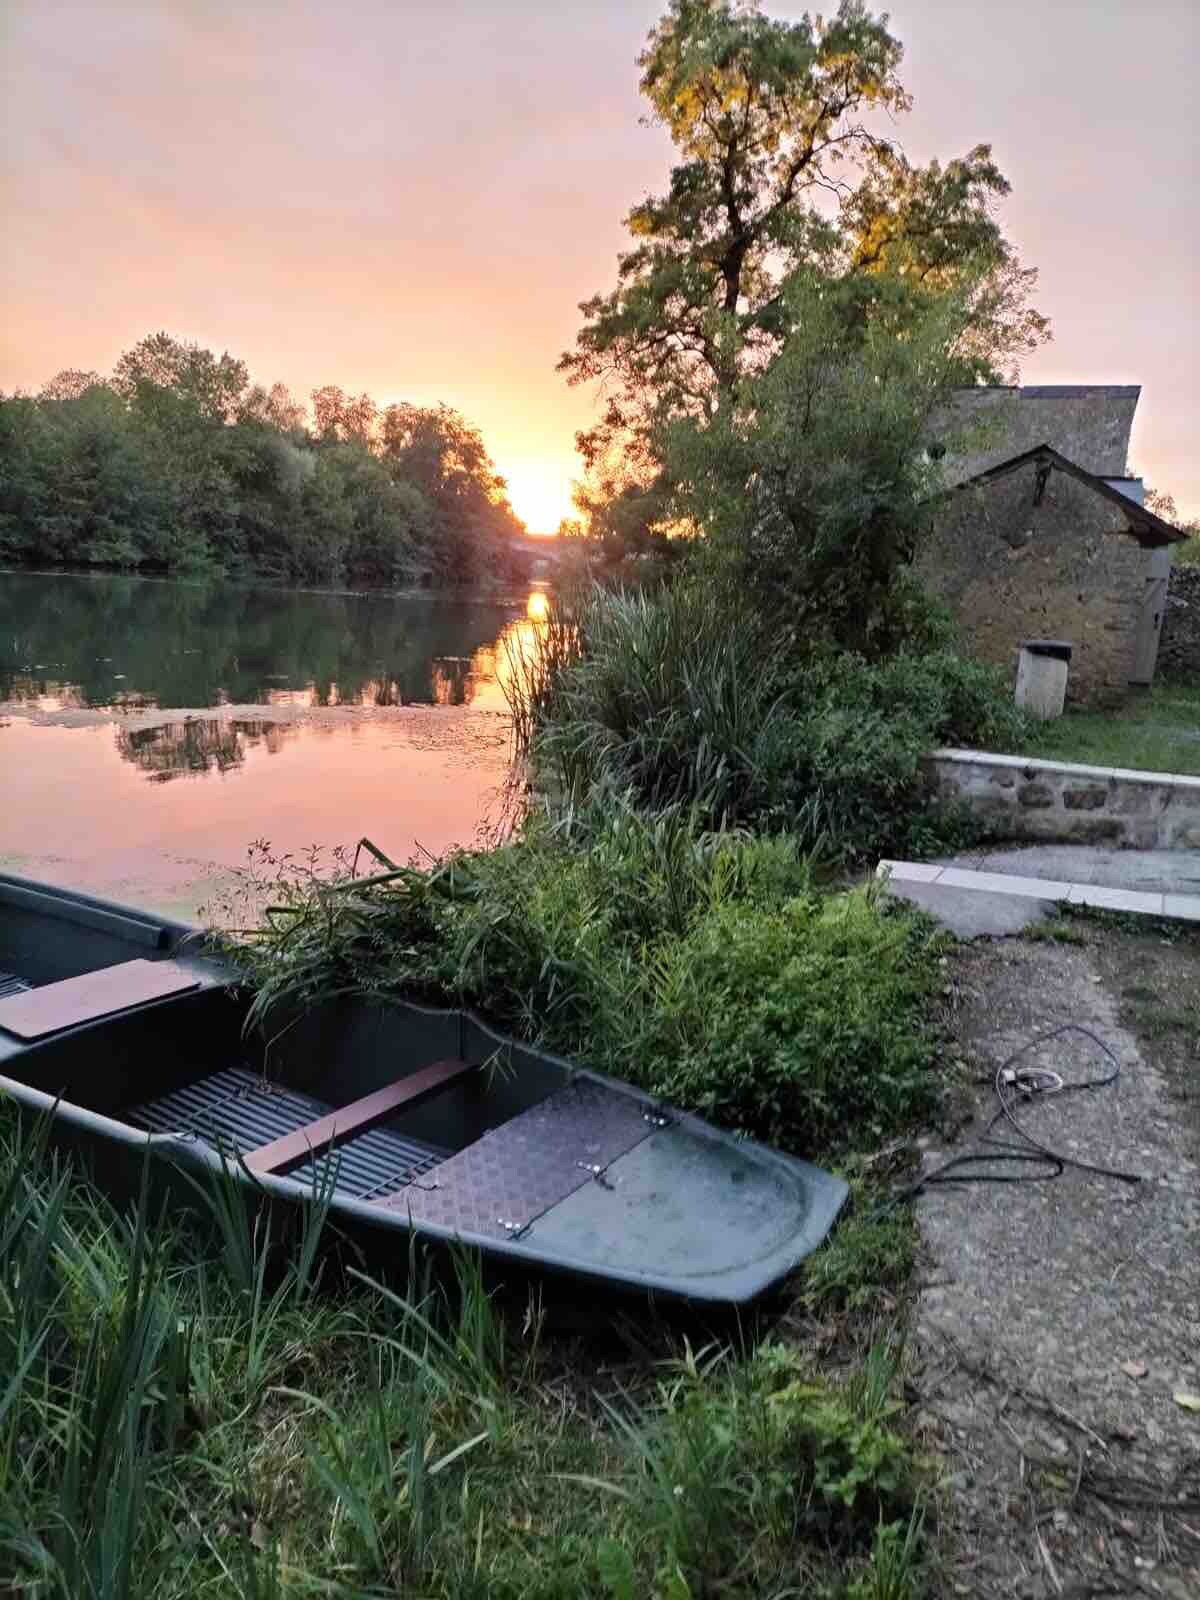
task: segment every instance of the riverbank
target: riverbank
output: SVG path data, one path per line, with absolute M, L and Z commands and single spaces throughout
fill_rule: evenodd
M 217 572 L 188 575 L 143 572 L 115 566 L 63 567 L 0 565 L 0 579 L 6 576 L 132 580 L 145 583 L 206 587 L 216 584 L 244 590 L 263 590 L 286 593 L 403 600 L 444 600 L 458 603 L 488 605 L 524 605 L 530 588 L 544 586 L 545 580 L 535 578 L 517 583 L 509 579 L 479 582 L 469 585 L 323 585 L 294 583 L 262 576 L 230 576 Z

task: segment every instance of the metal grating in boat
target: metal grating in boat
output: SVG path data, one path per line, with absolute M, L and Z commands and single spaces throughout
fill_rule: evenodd
M 217 1147 L 233 1148 L 243 1154 L 299 1129 L 336 1109 L 327 1103 L 269 1081 L 246 1068 L 229 1068 L 184 1086 L 160 1098 L 122 1113 L 130 1123 L 154 1133 L 186 1133 Z M 379 1126 L 357 1135 L 336 1149 L 290 1170 L 285 1176 L 304 1184 L 323 1183 L 331 1162 L 336 1171 L 335 1192 L 361 1199 L 378 1199 L 395 1192 L 446 1159 L 452 1152 Z
M 11 997 L 29 990 L 33 985 L 13 974 L 0 971 L 0 999 Z

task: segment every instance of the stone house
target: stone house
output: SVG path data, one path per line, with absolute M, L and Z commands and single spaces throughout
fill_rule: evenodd
M 946 600 L 975 655 L 1015 672 L 1019 645 L 1027 637 L 1066 640 L 1074 647 L 1067 698 L 1077 702 L 1112 702 L 1153 679 L 1170 569 L 1171 545 L 1186 536 L 1143 506 L 1143 482 L 1126 474 L 1129 439 L 1140 386 L 1085 385 L 964 388 L 931 430 L 929 454 L 945 456 L 945 490 L 915 567 L 927 586 Z

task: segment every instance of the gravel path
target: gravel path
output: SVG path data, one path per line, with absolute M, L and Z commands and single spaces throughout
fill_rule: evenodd
M 1035 1137 L 1079 1160 L 1138 1173 L 1143 1181 L 1130 1185 L 1070 1169 L 1054 1182 L 932 1187 L 923 1193 L 917 1212 L 928 1255 L 915 1326 L 918 1426 L 929 1446 L 944 1455 L 950 1476 L 942 1530 L 953 1595 L 1014 1597 L 1163 1595 L 1175 1600 L 1200 1596 L 1200 1416 L 1175 1398 L 1200 1393 L 1200 1141 L 1163 1077 L 1118 1017 L 1119 1005 L 1090 949 L 1009 939 L 963 952 L 955 1031 L 978 1087 L 971 1097 L 973 1117 L 954 1146 L 925 1150 L 925 1171 L 976 1144 L 997 1103 L 989 1079 L 1022 1042 L 1063 1022 L 1081 1023 L 1105 1042 L 1120 1062 L 1121 1076 L 1111 1088 L 1037 1101 L 1020 1114 Z M 1074 1081 L 1109 1069 L 1104 1054 L 1078 1035 L 1063 1037 L 1022 1058 Z

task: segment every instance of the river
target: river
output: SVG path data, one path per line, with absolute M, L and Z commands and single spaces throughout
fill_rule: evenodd
M 328 593 L 111 576 L 0 572 L 0 868 L 183 916 L 224 915 L 256 842 L 298 860 L 317 847 L 319 867 L 365 835 L 398 861 L 474 842 L 501 818 L 510 763 L 509 721 L 503 687 L 512 654 L 527 647 L 546 602 L 538 587 L 514 603 L 456 597 Z

